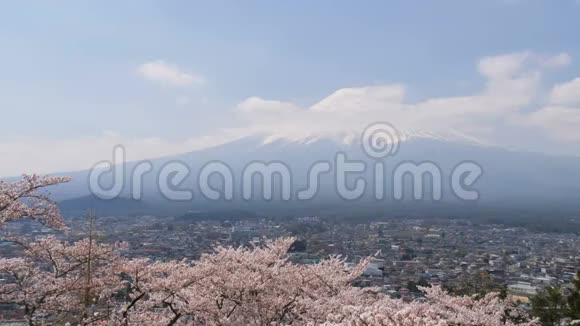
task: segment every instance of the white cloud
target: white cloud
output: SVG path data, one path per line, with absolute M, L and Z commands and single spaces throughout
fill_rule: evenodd
M 517 53 L 502 55 L 485 57 L 480 60 L 478 67 L 481 74 L 490 78 L 504 78 L 512 76 L 522 70 L 530 56 L 530 52 L 520 52 L 522 53 Z
M 564 65 L 570 62 L 569 56 L 565 54 L 551 56 L 525 52 L 482 58 L 478 63 L 477 68 L 485 82 L 482 89 L 470 95 L 432 98 L 416 102 L 408 101 L 405 96 L 406 86 L 399 84 L 340 89 L 310 106 L 301 106 L 295 103 L 252 97 L 240 102 L 235 111 L 240 116 L 242 124 L 237 129 L 219 130 L 208 136 L 177 141 L 158 137 L 139 138 L 123 136 L 113 131 L 108 131 L 97 137 L 90 137 L 72 140 L 41 140 L 24 138 L 0 141 L 0 153 L 7 153 L 0 168 L 0 176 L 8 176 L 28 172 L 54 172 L 89 168 L 97 162 L 111 157 L 114 145 L 121 144 L 127 148 L 128 159 L 137 160 L 181 153 L 216 145 L 246 136 L 261 135 L 268 141 L 283 139 L 299 141 L 308 141 L 318 137 L 331 137 L 343 141 L 350 141 L 359 137 L 361 131 L 371 123 L 379 121 L 389 122 L 406 134 L 437 135 L 449 138 L 457 137 L 510 146 L 510 140 L 496 138 L 504 129 L 519 128 L 531 129 L 539 137 L 546 135 L 558 142 L 580 143 L 580 103 L 579 98 L 580 78 L 547 88 L 547 94 L 542 93 L 541 77 L 544 70 Z M 173 73 L 160 75 L 166 77 L 155 80 L 180 79 L 180 73 L 170 69 Z M 184 104 L 190 99 L 178 98 L 176 102 Z M 55 155 L 55 147 L 59 154 Z
M 543 64 L 549 67 L 561 67 L 569 65 L 572 61 L 572 57 L 569 54 L 565 53 L 561 53 L 558 55 L 546 58 L 544 58 L 544 62 Z
M 528 114 L 523 114 L 514 119 L 516 123 L 527 126 L 537 128 L 545 133 L 553 139 L 561 142 L 580 143 L 580 78 L 576 78 L 571 81 L 555 85 L 549 94 L 548 101 L 545 106 L 538 110 Z
M 311 111 L 328 112 L 335 112 L 359 110 L 363 110 L 366 108 L 384 105 L 395 105 L 403 101 L 405 94 L 405 89 L 403 85 L 399 84 L 389 84 L 380 86 L 356 88 L 349 88 L 339 89 L 329 96 L 311 107 Z
M 543 68 L 556 68 L 566 66 L 570 64 L 572 60 L 571 56 L 566 53 L 561 53 L 554 55 L 545 55 L 527 51 L 521 52 L 485 57 L 480 60 L 478 67 L 481 74 L 490 78 L 502 78 L 516 75 L 530 69 Z
M 580 106 L 580 78 L 573 79 L 574 80 L 554 86 L 550 94 L 550 99 L 551 103 L 557 104 L 570 105 L 576 104 Z
M 552 138 L 559 141 L 574 143 L 580 142 L 580 108 L 574 108 L 558 106 L 549 106 L 530 114 L 524 117 L 523 118 L 524 123 L 529 126 L 537 127 L 544 131 Z
M 145 63 L 139 66 L 137 70 L 142 77 L 148 80 L 154 81 L 173 86 L 178 86 L 182 87 L 191 86 L 197 86 L 205 83 L 205 79 L 201 76 L 181 71 L 180 68 L 175 65 L 160 60 Z
M 79 138 L 74 140 L 60 139 L 42 139 L 23 137 L 8 140 L 4 139 L 0 143 L 0 153 L 10 153 L 10 155 L 5 155 L 0 166 L 0 177 L 16 176 L 25 173 L 38 173 L 42 174 L 87 169 L 104 160 L 111 160 L 114 147 L 120 145 L 125 147 L 128 161 L 140 160 L 178 154 L 195 150 L 211 147 L 237 139 L 238 136 L 234 130 L 223 130 L 218 133 L 211 135 L 186 139 L 176 140 L 165 139 L 160 137 L 128 137 L 114 131 L 104 131 L 100 136 Z
M 464 96 L 433 98 L 418 102 L 405 101 L 405 86 L 398 84 L 391 84 L 378 86 L 340 89 L 318 102 L 308 107 L 300 107 L 293 103 L 257 98 L 250 98 L 242 102 L 238 107 L 238 111 L 248 124 L 246 128 L 248 133 L 263 134 L 268 136 L 270 140 L 282 138 L 293 140 L 306 140 L 316 137 L 329 136 L 345 140 L 354 139 L 366 125 L 378 121 L 387 121 L 408 134 L 438 134 L 447 137 L 457 137 L 481 140 L 486 143 L 494 142 L 495 129 L 506 119 L 511 119 L 517 126 L 533 126 L 524 121 L 526 116 L 520 113 L 535 105 L 540 89 L 542 72 L 546 69 L 562 66 L 570 62 L 568 54 L 560 54 L 552 56 L 536 54 L 529 52 L 511 54 L 482 58 L 478 64 L 479 73 L 485 78 L 485 87 L 475 94 Z

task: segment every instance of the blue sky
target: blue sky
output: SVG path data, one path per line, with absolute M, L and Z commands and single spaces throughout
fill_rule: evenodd
M 506 146 L 538 151 L 577 155 L 579 133 L 574 135 L 574 125 L 566 126 L 568 132 L 553 131 L 559 121 L 580 121 L 573 109 L 579 107 L 576 102 L 533 116 L 522 115 L 555 106 L 556 102 L 536 99 L 549 97 L 555 86 L 571 82 L 580 75 L 580 2 L 573 0 L 545 1 L 506 0 L 472 1 L 441 1 L 129 1 L 3 2 L 0 6 L 0 109 L 4 118 L 0 134 L 0 151 L 6 156 L 18 157 L 4 163 L 0 175 L 9 175 L 20 169 L 46 171 L 81 168 L 104 153 L 111 142 L 136 144 L 135 158 L 162 155 L 216 142 L 220 133 L 243 135 L 242 129 L 269 133 L 268 127 L 255 127 L 260 124 L 275 127 L 280 114 L 288 114 L 294 124 L 301 121 L 292 110 L 307 110 L 340 89 L 376 87 L 404 85 L 404 103 L 414 104 L 436 98 L 453 98 L 483 93 L 491 78 L 477 70 L 482 58 L 520 53 L 522 75 L 542 74 L 536 84 L 525 92 L 527 97 L 492 117 L 474 116 L 466 130 L 493 129 L 494 136 L 475 134 L 493 143 L 509 138 Z M 61 148 L 64 153 L 45 164 L 22 165 L 23 158 L 33 157 L 46 147 Z M 77 159 L 73 153 L 92 147 L 95 155 Z M 262 112 L 264 106 L 282 111 L 270 117 Z M 432 130 L 436 131 L 455 126 L 443 123 Z M 322 114 L 315 123 L 326 124 Z M 175 82 L 175 76 L 185 76 L 182 82 Z M 572 97 L 580 90 L 571 86 Z M 409 123 L 409 117 L 403 117 L 401 124 Z M 246 101 L 253 97 L 264 102 Z M 432 129 L 418 122 L 422 129 Z M 148 150 L 136 148 L 147 144 Z

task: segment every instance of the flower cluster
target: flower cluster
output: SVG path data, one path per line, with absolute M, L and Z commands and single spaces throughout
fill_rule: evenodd
M 365 258 L 353 267 L 347 267 L 346 260 L 336 255 L 317 264 L 307 265 L 291 263 L 286 255 L 295 240 L 289 237 L 272 241 L 261 247 L 217 247 L 214 253 L 203 255 L 199 261 L 150 261 L 146 259 L 128 259 L 122 255 L 127 245 L 98 243 L 92 220 L 85 239 L 70 243 L 51 236 L 34 240 L 19 238 L 10 239 L 23 247 L 24 255 L 20 258 L 0 258 L 0 303 L 20 306 L 30 325 L 44 324 L 105 325 L 198 325 L 202 326 L 219 325 L 374 325 L 391 326 L 400 325 L 419 326 L 470 325 L 474 326 L 525 325 L 540 325 L 524 313 L 492 293 L 480 299 L 464 296 L 459 297 L 451 296 L 438 287 L 421 289 L 426 293 L 426 301 L 408 303 L 388 297 L 378 288 L 360 288 L 351 286 L 367 267 L 369 260 Z M 23 180 L 12 183 L 0 182 L 0 224 L 23 218 L 32 218 L 50 227 L 65 228 L 64 224 L 55 204 L 41 188 L 69 181 L 65 178 L 25 176 Z
M 24 246 L 24 257 L 20 258 L 0 259 L 0 274 L 5 281 L 0 286 L 0 302 L 7 304 L 16 304 L 23 308 L 27 319 L 31 322 L 40 315 L 48 315 L 54 321 L 90 322 L 95 318 L 88 313 L 92 310 L 113 304 L 112 297 L 121 290 L 124 285 L 120 278 L 120 270 L 125 261 L 120 254 L 125 245 L 121 244 L 110 245 L 97 243 L 93 238 L 89 237 L 73 243 L 62 241 L 52 236 L 29 242 L 21 238 L 10 239 Z M 98 319 L 107 318 L 101 315 Z
M 127 259 L 120 254 L 125 246 L 98 244 L 90 238 L 70 244 L 49 236 L 26 244 L 25 258 L 0 259 L 0 274 L 10 282 L 0 285 L 0 301 L 21 305 L 32 324 L 41 312 L 48 321 L 70 322 L 75 324 L 134 325 L 391 325 L 499 325 L 538 325 L 493 293 L 481 299 L 451 296 L 438 287 L 421 289 L 426 292 L 426 301 L 408 303 L 388 297 L 377 288 L 358 288 L 351 285 L 361 275 L 368 262 L 364 260 L 350 269 L 341 257 L 332 257 L 317 264 L 308 265 L 294 264 L 288 260 L 287 253 L 294 239 L 275 240 L 262 247 L 218 247 L 214 253 L 205 255 L 197 262 L 180 261 L 152 262 L 146 259 Z
M 0 181 L 0 225 L 19 219 L 29 218 L 34 219 L 52 228 L 61 229 L 65 227 L 59 211 L 54 201 L 50 199 L 48 192 L 42 190 L 47 187 L 67 182 L 71 179 L 64 177 L 43 177 L 35 175 L 24 175 L 21 181 L 10 182 Z

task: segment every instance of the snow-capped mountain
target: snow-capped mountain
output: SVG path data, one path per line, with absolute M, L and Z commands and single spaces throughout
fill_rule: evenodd
M 397 140 L 397 151 L 386 157 L 378 158 L 367 155 L 360 140 L 342 141 L 336 138 L 312 138 L 304 140 L 288 140 L 257 137 L 250 137 L 207 149 L 151 160 L 152 169 L 142 177 L 142 200 L 148 203 L 148 207 L 170 207 L 179 211 L 214 208 L 226 209 L 230 207 L 300 207 L 306 209 L 328 205 L 338 207 L 387 207 L 404 203 L 426 209 L 440 205 L 495 206 L 526 207 L 532 210 L 543 207 L 556 207 L 564 211 L 575 211 L 580 195 L 580 157 L 553 156 L 509 150 L 481 143 L 465 137 L 415 133 L 407 133 Z M 281 178 L 273 178 L 273 200 L 265 200 L 260 196 L 262 189 L 260 177 L 252 179 L 255 195 L 249 200 L 244 199 L 242 194 L 244 168 L 253 162 L 281 162 L 290 170 L 291 200 L 283 200 Z M 427 162 L 437 166 L 441 173 L 441 200 L 433 200 L 435 186 L 429 176 L 422 181 L 424 196 L 418 201 L 413 199 L 413 178 L 405 177 L 402 185 L 404 194 L 402 201 L 393 199 L 395 173 L 398 167 L 404 162 L 416 164 Z M 200 172 L 208 162 L 222 162 L 231 169 L 233 177 L 233 200 L 215 200 L 206 199 L 200 191 L 198 179 Z M 342 153 L 347 160 L 362 162 L 367 166 L 364 172 L 350 173 L 346 179 L 347 188 L 353 188 L 358 177 L 367 181 L 364 195 L 355 200 L 343 200 L 337 191 L 336 162 L 338 153 Z M 463 201 L 452 192 L 451 180 L 453 171 L 462 162 L 476 163 L 484 173 L 468 188 L 479 193 L 479 200 Z M 159 177 L 170 163 L 176 163 L 189 169 L 187 178 L 177 185 L 168 185 L 170 190 L 191 190 L 194 197 L 190 200 L 168 200 L 159 186 Z M 91 195 L 88 184 L 89 170 L 59 174 L 71 176 L 74 180 L 69 184 L 59 186 L 52 191 L 54 196 L 61 200 Z M 310 169 L 317 162 L 329 162 L 331 170 L 320 175 L 317 196 L 307 201 L 300 201 L 296 194 L 308 186 Z M 132 197 L 134 178 L 133 172 L 141 162 L 129 162 L 124 165 L 123 186 L 119 197 Z M 379 162 L 384 165 L 384 198 L 376 200 L 374 190 L 375 175 L 374 167 Z M 219 190 L 223 189 L 223 180 L 217 175 L 212 175 L 209 184 Z M 101 179 L 104 186 L 110 185 L 112 175 L 106 172 Z M 386 147 L 394 145 L 386 142 Z

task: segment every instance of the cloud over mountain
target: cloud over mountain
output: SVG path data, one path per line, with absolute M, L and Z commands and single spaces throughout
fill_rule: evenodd
M 545 86 L 542 77 L 551 71 L 569 65 L 572 59 L 567 53 L 548 55 L 527 51 L 480 58 L 474 67 L 483 80 L 482 89 L 471 94 L 430 98 L 414 101 L 408 99 L 407 90 L 410 86 L 398 83 L 339 89 L 311 105 L 306 106 L 291 102 L 253 96 L 239 102 L 232 112 L 241 118 L 237 126 L 212 131 L 204 136 L 179 139 L 170 139 L 154 135 L 147 137 L 124 136 L 117 132 L 105 132 L 101 135 L 77 138 L 73 140 L 14 138 L 0 141 L 0 152 L 13 153 L 12 158 L 5 159 L 0 175 L 7 176 L 26 171 L 48 172 L 88 168 L 100 160 L 110 159 L 114 145 L 125 145 L 130 159 L 137 160 L 177 154 L 197 149 L 210 147 L 248 136 L 261 136 L 266 144 L 278 139 L 307 142 L 322 138 L 331 138 L 344 143 L 349 143 L 358 139 L 363 129 L 370 124 L 379 121 L 389 122 L 407 136 L 433 137 L 507 146 L 513 146 L 513 139 L 502 135 L 526 132 L 536 140 L 560 144 L 580 142 L 580 78 Z M 173 86 L 184 87 L 203 84 L 203 77 L 182 71 L 179 67 L 162 61 L 153 61 L 141 65 L 138 70 L 141 76 L 149 80 Z M 59 157 L 53 155 L 53 148 L 59 148 Z M 40 163 L 37 157 L 44 157 Z
M 305 140 L 314 137 L 336 137 L 347 141 L 362 131 L 365 126 L 377 121 L 387 121 L 408 134 L 437 134 L 452 137 L 476 139 L 486 143 L 498 143 L 495 135 L 499 128 L 532 128 L 563 141 L 580 141 L 580 126 L 580 110 L 551 106 L 563 101 L 578 106 L 580 94 L 577 80 L 555 86 L 546 101 L 542 87 L 542 76 L 546 71 L 568 65 L 571 61 L 569 54 L 544 55 L 528 52 L 510 54 L 485 57 L 479 60 L 477 68 L 484 81 L 484 87 L 474 94 L 457 96 L 430 98 L 415 102 L 406 100 L 406 86 L 401 84 L 390 84 L 375 86 L 339 89 L 327 97 L 308 107 L 301 107 L 297 104 L 254 97 L 248 98 L 238 105 L 237 112 L 244 118 L 248 125 L 242 128 L 248 133 L 268 135 L 269 139 Z M 567 121 L 566 136 L 561 138 L 562 130 L 558 126 L 559 121 Z

